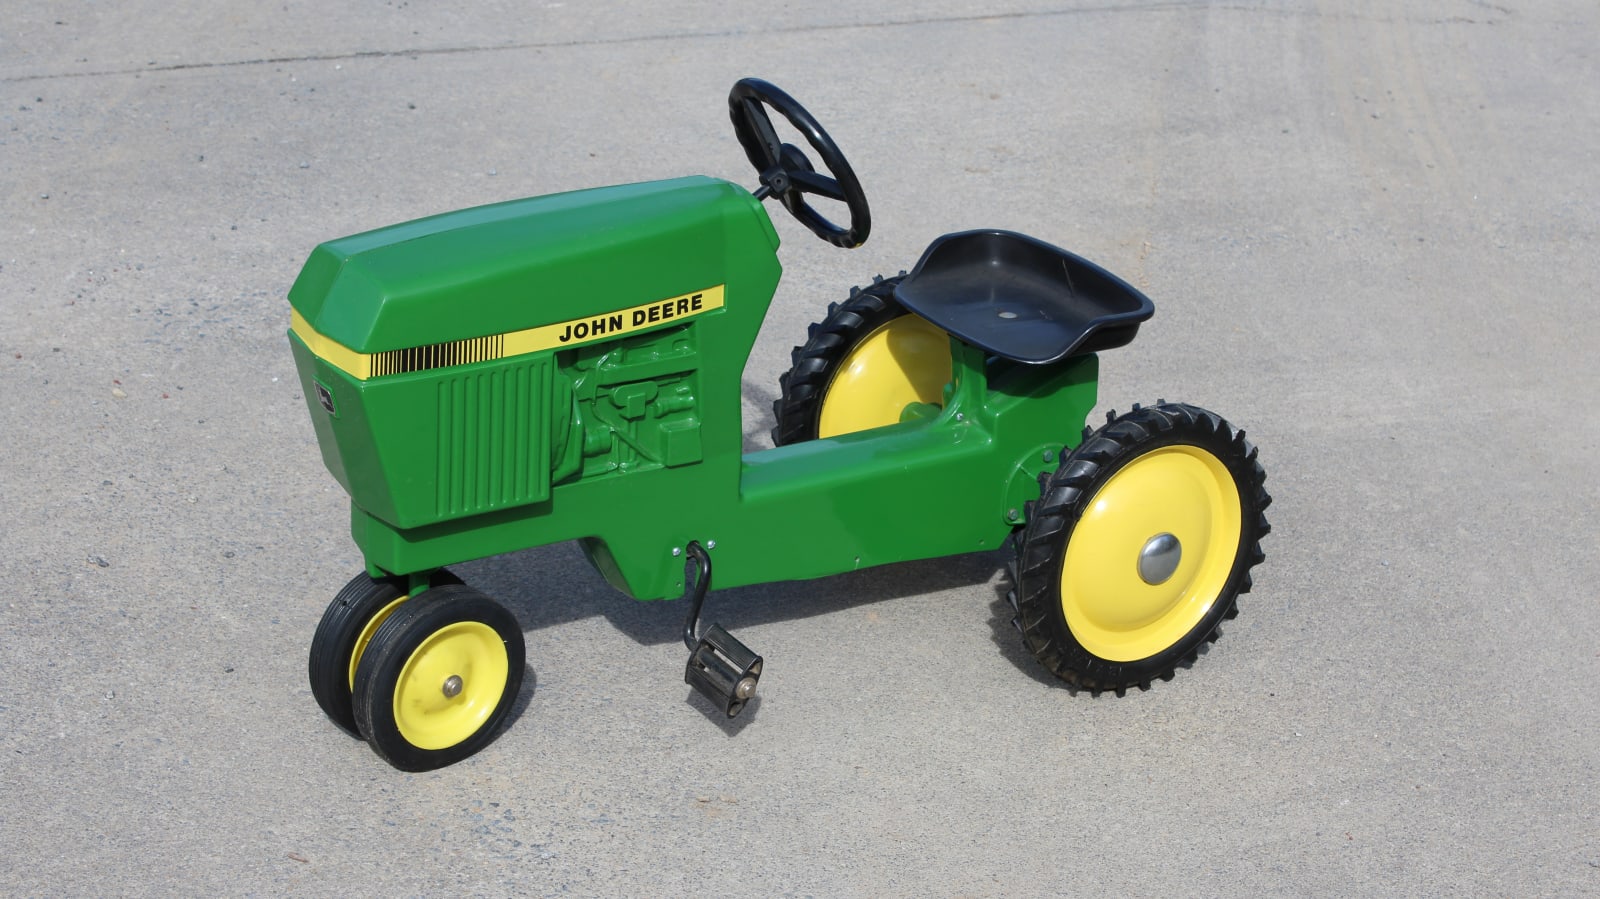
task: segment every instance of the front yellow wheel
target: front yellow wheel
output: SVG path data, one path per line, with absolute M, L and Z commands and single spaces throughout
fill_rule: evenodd
M 1221 620 L 1235 616 L 1237 596 L 1251 589 L 1250 569 L 1263 559 L 1258 542 L 1270 529 L 1263 513 L 1270 502 L 1255 449 L 1241 432 L 1214 414 L 1192 406 L 1163 403 L 1114 419 L 1066 456 L 1047 482 L 1018 543 L 1015 601 L 1025 642 L 1042 664 L 1068 682 L 1096 691 L 1148 687 L 1153 679 L 1170 679 L 1176 666 L 1194 660 L 1200 646 L 1219 637 Z
M 398 606 L 374 634 L 359 663 L 353 701 L 357 721 L 373 750 L 396 767 L 409 772 L 436 769 L 466 758 L 491 743 L 511 709 L 519 691 L 525 662 L 525 647 L 519 623 L 504 607 L 466 586 L 450 585 L 434 588 Z
M 378 608 L 362 626 L 355 637 L 346 669 L 347 673 L 348 690 L 353 691 L 360 660 L 375 633 L 378 629 L 399 606 L 410 598 L 409 594 L 403 594 Z
M 352 736 L 361 737 L 352 706 L 352 694 L 360 660 L 375 633 L 388 617 L 409 598 L 407 578 L 389 577 L 375 579 L 363 573 L 353 578 L 335 597 L 326 609 L 312 638 L 308 664 L 309 683 L 315 700 L 333 722 Z M 430 585 L 461 584 L 448 570 L 439 569 L 430 576 Z
M 438 750 L 463 742 L 479 729 L 501 700 L 508 680 L 508 657 L 504 643 L 493 627 L 478 621 L 459 621 L 432 632 L 404 663 L 393 696 L 393 711 L 398 729 L 407 742 L 421 749 Z

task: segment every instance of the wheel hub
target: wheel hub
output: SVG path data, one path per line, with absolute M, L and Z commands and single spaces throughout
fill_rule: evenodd
M 1170 533 L 1161 533 L 1152 537 L 1144 544 L 1137 563 L 1139 576 L 1145 583 L 1154 586 L 1164 583 L 1173 576 L 1179 565 L 1182 555 L 1182 547 L 1177 537 Z
M 453 698 L 457 696 L 462 692 L 463 686 L 463 679 L 458 675 L 453 674 L 444 681 L 442 688 L 442 693 L 447 698 Z

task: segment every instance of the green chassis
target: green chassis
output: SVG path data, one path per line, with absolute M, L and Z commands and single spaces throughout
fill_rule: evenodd
M 289 294 L 296 319 L 289 338 L 326 466 L 352 496 L 352 533 L 371 575 L 409 575 L 416 590 L 445 565 L 575 538 L 610 584 L 638 599 L 671 598 L 684 593 L 684 547 L 697 540 L 714 559 L 717 588 L 820 576 L 888 563 L 994 549 L 1017 527 L 1063 447 L 1073 447 L 1096 398 L 1097 358 L 1087 354 L 1040 367 L 985 359 L 984 353 L 952 338 L 953 380 L 940 407 L 914 409 L 896 426 L 743 454 L 740 387 L 743 369 L 780 277 L 777 235 L 760 201 L 739 185 L 705 176 L 547 196 L 455 212 L 325 243 L 314 252 Z M 643 310 L 720 286 L 722 304 L 685 318 L 651 320 Z M 534 350 L 515 354 L 473 349 L 519 333 Z M 643 324 L 604 331 L 631 309 Z

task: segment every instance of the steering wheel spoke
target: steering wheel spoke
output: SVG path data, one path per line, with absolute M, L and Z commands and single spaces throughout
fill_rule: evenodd
M 746 78 L 736 83 L 729 96 L 730 114 L 737 136 L 751 163 L 761 175 L 762 187 L 756 193 L 757 198 L 777 197 L 796 219 L 827 242 L 850 249 L 864 243 L 870 231 L 870 213 L 865 196 L 855 174 L 831 137 L 798 102 L 778 88 L 760 79 Z M 765 109 L 769 106 L 779 112 L 799 132 L 820 159 L 824 171 L 816 171 L 801 148 L 781 142 Z M 850 213 L 848 226 L 837 225 L 817 213 L 806 201 L 808 195 L 844 203 Z
M 806 171 L 790 171 L 789 176 L 790 180 L 802 193 L 813 194 L 842 202 L 848 202 L 845 192 L 837 180 L 814 172 Z
M 759 100 L 753 99 L 743 99 L 733 112 L 736 121 L 741 111 L 746 121 L 750 123 L 756 145 L 766 166 L 758 166 L 758 170 L 769 167 L 779 161 L 782 144 L 765 110 Z M 750 145 L 746 144 L 746 150 L 750 150 Z

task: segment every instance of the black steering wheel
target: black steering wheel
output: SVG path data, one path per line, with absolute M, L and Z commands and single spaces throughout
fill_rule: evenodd
M 736 82 L 729 96 L 730 114 L 737 138 L 760 176 L 761 187 L 754 194 L 760 200 L 775 195 L 796 219 L 824 240 L 839 247 L 853 248 L 864 244 L 870 232 L 870 214 L 865 195 L 851 167 L 829 135 L 801 105 L 778 87 L 760 79 L 746 78 Z M 827 172 L 817 172 L 801 148 L 779 140 L 764 106 L 772 106 L 806 137 L 807 142 L 818 153 Z M 850 216 L 848 229 L 834 224 L 814 210 L 803 195 L 812 194 L 845 203 Z

